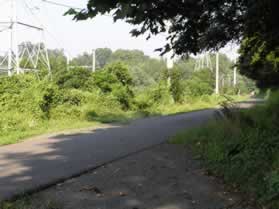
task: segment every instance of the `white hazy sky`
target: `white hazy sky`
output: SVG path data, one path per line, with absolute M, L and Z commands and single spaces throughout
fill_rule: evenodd
M 148 55 L 155 57 L 159 56 L 158 52 L 154 52 L 155 49 L 162 47 L 165 43 L 165 39 L 163 35 L 154 37 L 148 41 L 143 37 L 136 38 L 131 36 L 129 32 L 133 29 L 133 26 L 121 21 L 114 23 L 111 17 L 107 16 L 100 16 L 92 20 L 76 22 L 72 21 L 72 17 L 63 15 L 67 8 L 57 6 L 46 3 L 41 0 L 16 0 L 17 2 L 18 21 L 20 21 L 34 25 L 39 25 L 43 24 L 46 29 L 46 39 L 49 48 L 64 48 L 66 52 L 70 54 L 70 56 L 74 56 L 85 51 L 89 51 L 93 48 L 99 48 L 108 47 L 114 50 L 121 48 L 126 49 L 138 49 L 143 51 Z M 19 42 L 29 40 L 36 42 L 39 38 L 38 32 L 31 30 L 27 30 L 20 27 L 18 30 L 18 36 Z M 11 13 L 10 4 L 10 0 L 0 0 L 0 21 L 4 21 L 9 19 Z M 77 7 L 85 7 L 87 0 L 52 0 L 56 2 Z M 0 51 L 5 50 L 8 46 L 8 42 L 9 34 L 7 33 L 0 33 Z M 227 47 L 222 50 L 232 58 L 236 57 L 235 47 Z M 40 10 L 36 9 L 38 6 Z

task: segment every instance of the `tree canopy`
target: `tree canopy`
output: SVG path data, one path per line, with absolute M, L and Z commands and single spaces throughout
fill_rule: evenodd
M 216 50 L 224 46 L 231 41 L 240 43 L 244 40 L 249 39 L 257 40 L 255 47 L 251 50 L 249 47 L 242 51 L 240 62 L 240 66 L 246 65 L 246 70 L 241 71 L 252 78 L 259 81 L 262 79 L 260 71 L 263 66 L 269 75 L 264 77 L 265 80 L 275 76 L 278 69 L 279 23 L 278 25 L 279 14 L 277 11 L 278 5 L 278 1 L 274 0 L 204 0 L 156 0 L 149 1 L 143 0 L 119 0 L 115 1 L 105 0 L 89 0 L 86 9 L 81 11 L 69 10 L 68 14 L 74 15 L 74 19 L 79 20 L 83 20 L 94 17 L 99 14 L 112 14 L 115 21 L 122 20 L 135 25 L 135 29 L 130 32 L 135 36 L 146 34 L 147 38 L 160 33 L 168 32 L 167 42 L 159 51 L 165 53 L 171 50 L 178 55 L 188 55 L 192 53 L 196 54 L 205 51 L 212 50 Z M 259 56 L 257 65 L 252 65 L 253 56 Z M 274 81 L 267 81 L 265 85 L 277 85 L 278 79 Z M 252 67 L 256 71 L 251 77 L 251 73 L 245 73 L 251 70 Z M 256 53 L 264 47 L 264 53 Z M 252 59 L 241 59 L 248 55 Z
M 142 34 L 147 33 L 151 35 L 169 31 L 169 42 L 166 46 L 165 50 L 174 49 L 176 54 L 193 53 L 197 53 L 203 50 L 214 49 L 224 46 L 230 41 L 234 40 L 238 41 L 244 36 L 250 36 L 257 32 L 267 36 L 276 35 L 275 31 L 278 31 L 278 25 L 276 20 L 278 20 L 277 3 L 275 0 L 206 0 L 208 1 L 200 0 L 155 0 L 151 1 L 141 0 L 119 0 L 115 1 L 103 0 L 88 0 L 87 8 L 79 12 L 71 10 L 67 13 L 74 14 L 76 20 L 82 20 L 94 17 L 99 14 L 112 13 L 115 21 L 121 19 L 138 26 L 138 28 L 133 30 L 132 34 L 136 36 Z

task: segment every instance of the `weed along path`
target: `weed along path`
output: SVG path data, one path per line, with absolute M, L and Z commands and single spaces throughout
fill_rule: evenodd
M 162 143 L 166 141 L 180 130 L 200 125 L 210 119 L 214 114 L 214 109 L 170 116 L 148 118 L 134 121 L 127 125 L 109 125 L 75 134 L 58 135 L 49 137 L 44 137 L 34 140 L 30 140 L 17 144 L 0 147 L 0 201 L 8 199 L 15 196 L 34 191 L 50 186 L 63 180 L 80 175 L 97 167 L 132 154 Z

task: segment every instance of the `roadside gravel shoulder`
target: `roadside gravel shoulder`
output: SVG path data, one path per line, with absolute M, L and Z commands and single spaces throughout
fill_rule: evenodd
M 112 163 L 77 178 L 72 179 L 34 195 L 31 197 L 30 208 L 41 208 L 43 204 L 55 203 L 58 209 L 143 209 L 203 209 L 238 208 L 233 206 L 239 202 L 239 198 L 236 194 L 232 194 L 226 191 L 224 186 L 213 177 L 205 176 L 206 172 L 202 167 L 199 160 L 196 160 L 189 149 L 178 145 L 163 144 L 153 148 Z

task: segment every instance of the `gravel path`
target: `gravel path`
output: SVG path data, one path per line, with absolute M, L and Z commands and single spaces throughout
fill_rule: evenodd
M 227 193 L 223 186 L 215 178 L 206 176 L 199 161 L 193 158 L 191 151 L 187 148 L 177 145 L 163 144 L 112 163 L 108 164 L 80 177 L 71 179 L 39 193 L 31 197 L 32 199 L 30 209 L 46 208 L 45 205 L 51 205 L 51 208 L 64 209 L 222 209 L 228 208 L 233 209 L 239 209 L 237 205 L 239 199 L 236 194 Z

